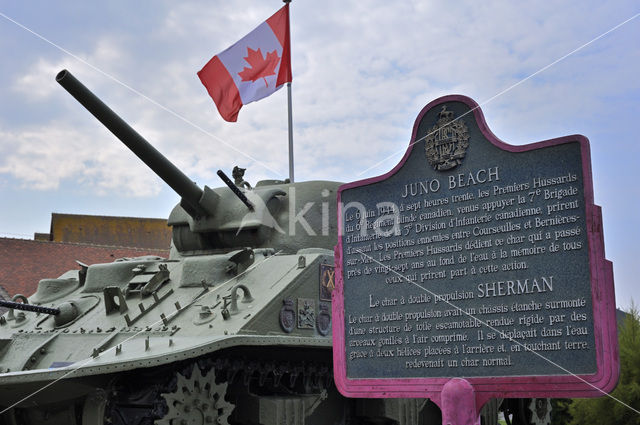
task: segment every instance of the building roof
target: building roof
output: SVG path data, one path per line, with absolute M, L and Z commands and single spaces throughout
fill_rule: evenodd
M 7 238 L 0 238 L 0 285 L 11 296 L 19 293 L 29 296 L 36 291 L 39 280 L 46 278 L 57 278 L 66 271 L 79 269 L 76 260 L 88 265 L 100 263 L 108 263 L 122 257 L 137 257 L 147 255 L 153 255 L 167 258 L 169 254 L 169 249 L 136 248 L 115 246 L 101 246 L 89 244 L 54 242 Z

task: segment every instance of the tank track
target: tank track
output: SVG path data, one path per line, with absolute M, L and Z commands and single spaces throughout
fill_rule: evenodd
M 231 403 L 236 404 L 245 395 L 301 395 L 318 394 L 328 389 L 333 383 L 331 362 L 322 360 L 260 359 L 250 356 L 218 356 L 210 358 L 201 358 L 191 362 L 184 362 L 167 367 L 135 371 L 117 378 L 110 386 L 105 414 L 105 424 L 114 425 L 152 425 L 169 413 L 169 409 L 162 394 L 177 392 L 178 373 L 189 380 L 196 366 L 203 375 L 214 369 L 216 383 L 226 383 L 228 387 L 225 396 Z M 229 423 L 234 423 L 233 414 Z

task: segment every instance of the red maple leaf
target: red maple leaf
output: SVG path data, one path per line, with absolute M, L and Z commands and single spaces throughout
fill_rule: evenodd
M 269 86 L 265 77 L 275 75 L 275 69 L 280 60 L 276 50 L 267 53 L 266 58 L 263 58 L 260 48 L 256 50 L 247 47 L 248 55 L 244 58 L 251 67 L 250 68 L 246 67 L 240 72 L 237 74 L 241 77 L 242 81 L 250 81 L 254 82 L 260 78 L 263 78 L 267 87 Z

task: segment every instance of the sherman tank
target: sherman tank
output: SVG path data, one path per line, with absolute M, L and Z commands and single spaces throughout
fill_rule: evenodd
M 82 265 L 60 276 L 39 281 L 36 294 L 15 296 L 13 301 L 1 303 L 10 310 L 0 318 L 0 424 L 5 425 L 152 425 L 218 424 L 223 425 L 384 424 L 421 425 L 442 423 L 439 408 L 427 399 L 346 399 L 337 392 L 332 380 L 331 293 L 334 281 L 333 250 L 337 240 L 336 193 L 340 182 L 326 181 L 295 182 L 270 180 L 251 185 L 243 179 L 243 169 L 235 167 L 232 182 L 223 171 L 217 172 L 225 184 L 219 188 L 199 187 L 67 71 L 63 70 L 55 78 L 63 87 L 177 193 L 181 199 L 167 218 L 174 234 L 169 257 L 122 258 L 107 264 Z M 497 424 L 498 400 L 484 407 L 482 424 Z

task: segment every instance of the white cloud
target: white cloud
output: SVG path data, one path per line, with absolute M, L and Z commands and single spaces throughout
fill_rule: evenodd
M 14 90 L 28 99 L 36 101 L 41 101 L 50 96 L 57 88 L 54 84 L 50 84 L 52 79 L 59 71 L 68 67 L 72 61 L 70 58 L 66 58 L 58 63 L 52 63 L 43 59 L 39 59 L 36 64 L 32 65 L 29 71 L 18 77 L 13 86 Z
M 79 66 L 78 61 L 74 58 L 67 55 L 61 55 L 57 61 L 46 60 L 42 58 L 37 59 L 36 63 L 29 65 L 27 69 L 22 70 L 12 86 L 17 93 L 33 101 L 41 102 L 48 98 L 54 93 L 59 92 L 60 88 L 53 81 L 54 76 L 63 69 L 73 69 Z M 121 48 L 112 37 L 107 37 L 99 40 L 91 50 L 94 53 L 87 55 L 80 53 L 74 53 L 81 59 L 94 66 L 107 72 L 113 67 L 124 60 Z M 87 78 L 87 81 L 92 82 L 96 81 L 98 76 L 94 74 L 93 78 Z M 87 66 L 82 64 L 83 68 Z
M 45 191 L 57 190 L 61 184 L 78 185 L 101 194 L 107 194 L 116 191 L 119 195 L 140 197 L 151 196 L 159 192 L 160 186 L 154 176 L 140 167 L 132 167 L 133 158 L 128 157 L 121 147 L 114 145 L 103 136 L 96 140 L 81 131 L 57 123 L 28 129 L 17 133 L 0 129 L 0 174 L 8 174 L 22 182 L 22 188 Z

